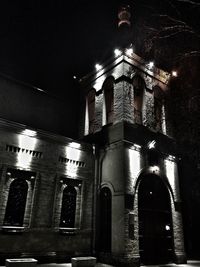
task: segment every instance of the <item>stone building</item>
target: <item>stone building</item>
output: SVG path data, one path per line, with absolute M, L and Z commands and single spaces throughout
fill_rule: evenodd
M 170 74 L 157 68 L 151 63 L 146 63 L 130 49 L 124 48 L 117 51 L 116 55 L 94 72 L 82 79 L 79 137 L 78 141 L 59 135 L 67 132 L 60 128 L 59 120 L 66 111 L 63 103 L 40 90 L 16 83 L 2 77 L 0 91 L 2 98 L 0 108 L 0 170 L 0 241 L 2 245 L 0 249 L 0 257 L 2 261 L 6 258 L 19 257 L 33 257 L 43 261 L 70 261 L 71 256 L 82 255 L 96 255 L 100 261 L 125 266 L 139 265 L 141 263 L 164 263 L 169 262 L 182 263 L 186 262 L 184 246 L 178 171 L 177 166 L 178 157 L 176 144 L 168 115 L 168 85 Z M 10 101 L 9 90 L 14 94 L 13 104 L 8 106 L 3 100 Z M 6 94 L 3 88 L 6 83 L 8 89 Z
M 85 114 L 82 119 L 80 134 L 84 141 L 96 145 L 96 152 L 95 195 L 96 210 L 95 214 L 96 252 L 102 261 L 132 264 L 136 263 L 155 263 L 172 261 L 178 263 L 185 262 L 186 258 L 184 248 L 179 186 L 177 166 L 177 151 L 176 144 L 173 138 L 173 133 L 168 116 L 168 83 L 170 74 L 154 67 L 152 63 L 147 64 L 130 49 L 124 49 L 114 58 L 99 70 L 83 79 L 83 94 L 87 100 L 83 102 L 81 114 Z

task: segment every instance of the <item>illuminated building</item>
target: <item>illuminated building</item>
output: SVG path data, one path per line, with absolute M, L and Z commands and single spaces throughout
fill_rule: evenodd
M 143 263 L 164 263 L 169 262 L 182 263 L 186 262 L 184 246 L 180 196 L 177 166 L 177 150 L 169 117 L 167 97 L 170 74 L 159 69 L 152 64 L 147 63 L 134 53 L 133 48 L 119 50 L 106 66 L 96 64 L 97 70 L 82 79 L 80 131 L 78 141 L 56 134 L 50 133 L 51 127 L 55 127 L 54 132 L 59 132 L 59 119 L 65 112 L 64 107 L 60 106 L 60 102 L 41 91 L 31 88 L 27 91 L 23 86 L 10 83 L 10 87 L 15 94 L 14 105 L 1 110 L 3 119 L 0 120 L 0 160 L 1 164 L 0 223 L 1 260 L 13 257 L 33 257 L 43 261 L 70 261 L 71 256 L 88 255 L 96 255 L 101 262 L 131 266 Z M 128 11 L 124 8 L 120 13 L 121 25 L 130 27 Z M 25 106 L 21 107 L 19 92 L 23 94 Z M 31 121 L 31 110 L 34 111 L 35 120 Z M 18 107 L 16 114 L 13 110 Z M 43 110 L 44 104 L 48 107 Z

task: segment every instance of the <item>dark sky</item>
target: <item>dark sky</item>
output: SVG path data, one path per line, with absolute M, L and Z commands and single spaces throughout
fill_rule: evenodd
M 72 0 L 74 1 L 58 0 L 41 1 L 35 0 L 27 1 L 7 1 L 0 4 L 0 72 L 4 73 L 15 78 L 29 83 L 41 88 L 57 93 L 68 91 L 71 89 L 73 75 L 80 77 L 93 69 L 95 62 L 105 60 L 110 54 L 110 52 L 115 45 L 115 36 L 117 29 L 117 13 L 120 1 L 102 1 Z
M 155 12 L 154 8 L 146 8 L 150 3 L 156 7 L 158 11 L 173 2 L 165 0 L 137 0 L 133 1 L 107 0 L 98 1 L 94 0 L 31 0 L 22 1 L 8 0 L 0 2 L 0 72 L 8 75 L 19 80 L 27 82 L 35 86 L 57 94 L 68 94 L 74 87 L 73 75 L 75 75 L 79 78 L 93 69 L 96 62 L 101 62 L 107 59 L 111 54 L 117 43 L 117 13 L 120 5 L 128 2 L 131 6 L 133 24 L 135 19 L 139 21 L 149 14 Z M 136 25 L 132 25 L 133 33 Z

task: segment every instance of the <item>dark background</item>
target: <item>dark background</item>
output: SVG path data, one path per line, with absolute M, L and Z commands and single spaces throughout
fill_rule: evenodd
M 13 1 L 0 2 L 0 72 L 13 78 L 43 89 L 65 101 L 71 113 L 65 115 L 71 118 L 71 127 L 76 127 L 78 123 L 79 103 L 79 91 L 78 80 L 89 72 L 93 70 L 96 62 L 101 63 L 113 55 L 113 50 L 120 44 L 120 36 L 117 26 L 118 19 L 117 15 L 119 7 L 123 4 L 130 4 L 132 26 L 130 30 L 130 39 L 136 52 L 147 60 L 155 60 L 155 65 L 170 72 L 174 69 L 178 71 L 178 77 L 171 82 L 171 117 L 175 130 L 175 136 L 179 144 L 181 157 L 180 168 L 180 175 L 187 253 L 192 257 L 198 257 L 199 252 L 200 232 L 199 226 L 200 222 L 200 181 L 200 114 L 199 110 L 200 102 L 200 77 L 199 73 L 200 65 L 200 2 L 196 0 L 192 1 L 182 0 L 139 0 L 131 1 L 109 0 L 105 1 L 79 0 L 68 1 L 64 0 L 53 0 L 45 1 L 41 0 Z M 72 78 L 75 74 L 77 79 Z

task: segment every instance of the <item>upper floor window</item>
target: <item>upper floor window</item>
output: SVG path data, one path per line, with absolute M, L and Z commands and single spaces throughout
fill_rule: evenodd
M 2 189 L 4 193 L 1 200 L 0 213 L 3 216 L 0 216 L 0 223 L 3 224 L 3 229 L 10 229 L 19 227 L 20 228 L 29 226 L 32 207 L 33 192 L 35 183 L 36 173 L 34 172 L 20 170 L 9 168 L 6 171 L 5 183 Z
M 112 77 L 108 77 L 105 81 L 103 85 L 104 96 L 105 102 L 105 120 L 104 124 L 108 124 L 113 122 L 113 118 L 114 104 L 114 78 Z
M 4 222 L 3 224 L 6 226 L 23 226 L 24 215 L 25 211 L 28 188 L 28 185 L 25 179 L 16 178 L 10 185 L 10 188 L 8 198 L 5 215 Z
M 139 76 L 137 75 L 133 78 L 133 82 L 134 98 L 134 114 L 135 122 L 141 124 L 142 124 L 142 115 L 143 101 L 143 97 L 145 85 L 145 84 L 144 80 Z
M 155 129 L 160 132 L 166 133 L 166 129 L 165 112 L 164 97 L 164 93 L 161 89 L 160 87 L 156 86 L 154 89 L 154 111 L 155 125 Z
M 82 193 L 81 195 L 82 189 L 82 183 L 80 180 L 67 178 L 65 177 L 61 177 L 58 181 L 58 185 L 56 195 L 55 209 L 54 216 L 54 224 L 57 229 L 58 227 L 60 232 L 65 233 L 71 232 L 79 228 L 80 228 L 81 205 Z
M 75 227 L 75 223 L 76 205 L 77 193 L 75 187 L 69 185 L 65 187 L 65 188 L 63 191 L 62 204 L 60 222 L 60 227 L 73 228 Z
M 90 90 L 87 96 L 88 110 L 88 117 L 89 129 L 89 133 L 93 133 L 94 131 L 95 114 L 95 97 L 96 93 L 94 89 L 93 89 L 91 90 Z

